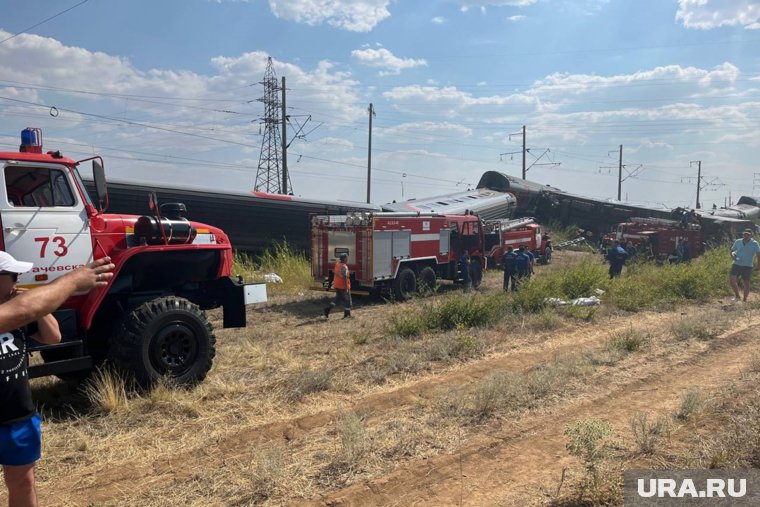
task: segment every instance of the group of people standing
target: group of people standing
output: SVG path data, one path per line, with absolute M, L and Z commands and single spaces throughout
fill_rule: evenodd
M 534 273 L 535 255 L 523 245 L 520 245 L 516 252 L 512 246 L 509 246 L 501 259 L 501 265 L 504 271 L 503 290 L 517 291 L 521 281 L 530 277 Z

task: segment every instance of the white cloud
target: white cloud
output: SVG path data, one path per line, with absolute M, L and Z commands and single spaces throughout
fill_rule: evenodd
M 436 16 L 431 19 L 431 23 L 440 25 L 445 23 L 446 21 L 447 20 L 443 17 L 439 16 Z
M 422 66 L 427 66 L 427 62 L 423 59 L 401 58 L 397 57 L 385 48 L 379 49 L 372 49 L 352 50 L 351 56 L 366 66 L 384 69 L 379 73 L 382 75 L 387 75 L 391 74 L 395 75 L 399 74 L 402 70 Z
M 477 7 L 487 7 L 491 6 L 496 7 L 503 7 L 507 6 L 520 7 L 524 7 L 529 6 L 538 2 L 538 0 L 459 0 L 459 3 L 462 9 L 467 9 Z
M 527 18 L 523 15 L 515 15 L 507 18 L 508 21 L 515 22 L 521 21 Z
M 472 129 L 454 123 L 444 122 L 440 123 L 432 122 L 411 122 L 397 125 L 393 127 L 382 129 L 378 131 L 378 137 L 397 137 L 403 141 L 416 143 L 423 142 L 429 142 L 438 140 L 442 137 L 455 137 L 459 139 L 467 138 L 471 137 L 473 133 Z
M 24 33 L 0 46 L 0 76 L 17 84 L 0 88 L 0 96 L 45 105 L 41 107 L 0 99 L 0 115 L 19 115 L 19 108 L 27 114 L 35 114 L 44 127 L 55 120 L 58 137 L 63 137 L 62 129 L 74 127 L 86 120 L 89 132 L 109 134 L 109 140 L 92 141 L 120 145 L 145 145 L 144 136 L 151 137 L 151 151 L 172 150 L 191 141 L 194 150 L 211 150 L 225 145 L 212 139 L 225 138 L 244 150 L 256 149 L 260 141 L 250 123 L 262 114 L 262 106 L 256 99 L 264 95 L 263 89 L 259 84 L 266 68 L 268 55 L 263 52 L 252 52 L 232 57 L 221 56 L 211 59 L 212 74 L 202 74 L 180 69 L 151 69 L 146 71 L 136 68 L 128 59 L 65 45 L 54 39 Z M 351 122 L 366 115 L 355 89 L 358 83 L 347 73 L 336 71 L 331 63 L 323 61 L 310 70 L 274 60 L 274 68 L 278 76 L 287 76 L 288 101 L 318 101 L 337 122 Z M 61 114 L 53 120 L 48 113 L 49 106 L 56 106 Z M 196 136 L 184 136 L 173 131 L 187 132 Z M 165 130 L 149 129 L 146 125 L 152 125 Z M 0 40 L 8 33 L 0 30 Z M 80 112 L 101 116 L 81 116 Z
M 760 29 L 760 3 L 753 0 L 678 0 L 678 10 L 676 14 L 676 20 L 681 21 L 685 27 L 690 28 L 707 30 L 725 26 L 742 26 L 747 29 Z
M 337 28 L 357 32 L 370 32 L 378 23 L 391 16 L 388 7 L 390 0 L 269 0 L 269 5 L 272 12 L 276 17 L 310 25 L 318 25 L 325 24 Z

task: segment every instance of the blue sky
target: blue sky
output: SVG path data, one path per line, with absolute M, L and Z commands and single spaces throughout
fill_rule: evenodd
M 373 203 L 453 192 L 474 184 L 489 169 L 520 176 L 521 126 L 526 125 L 528 179 L 581 194 L 615 199 L 619 145 L 623 145 L 623 200 L 657 206 L 695 206 L 697 161 L 702 161 L 702 206 L 723 205 L 727 197 L 760 193 L 760 2 L 744 0 L 349 0 L 49 0 L 33 5 L 20 0 L 0 0 L 0 149 L 17 149 L 18 131 L 27 126 L 43 127 L 46 147 L 79 158 L 101 153 L 111 179 L 160 182 L 240 192 L 254 188 L 261 145 L 262 79 L 270 55 L 278 78 L 286 77 L 288 113 L 294 126 L 305 123 L 305 137 L 292 142 L 288 157 L 294 192 L 305 197 L 361 201 L 365 200 L 369 102 L 375 107 L 372 143 Z

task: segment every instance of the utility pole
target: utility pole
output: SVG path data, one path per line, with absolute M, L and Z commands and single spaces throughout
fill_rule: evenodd
M 288 179 L 289 181 L 287 162 L 287 130 L 286 126 L 287 122 L 286 107 L 286 87 L 285 83 L 286 79 L 283 75 L 282 80 L 282 104 L 281 127 L 282 151 L 282 193 L 286 195 L 288 194 Z
M 619 147 L 619 175 L 618 179 L 617 200 L 621 202 L 622 175 L 623 163 L 622 161 L 623 151 L 623 146 L 622 143 Z
M 696 200 L 696 209 L 700 209 L 700 189 L 702 181 L 701 180 L 701 160 L 699 161 L 691 161 L 690 166 L 696 163 L 698 167 L 697 183 Z
M 367 196 L 366 198 L 368 205 L 371 201 L 371 162 L 372 140 L 372 120 L 375 113 L 372 102 L 370 103 L 368 108 L 369 118 L 368 150 L 367 180 Z
M 523 139 L 522 148 L 522 179 L 525 180 L 526 178 L 526 128 L 523 124 L 522 131 L 522 141 Z

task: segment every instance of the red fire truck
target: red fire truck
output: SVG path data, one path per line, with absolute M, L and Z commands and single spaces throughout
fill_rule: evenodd
M 489 265 L 493 267 L 499 266 L 503 254 L 510 245 L 516 250 L 519 246 L 524 246 L 533 253 L 539 263 L 546 264 L 550 262 L 553 248 L 549 235 L 543 232 L 541 226 L 535 222 L 533 218 L 523 218 L 519 219 L 510 219 L 485 221 L 485 248 L 490 259 Z
M 695 257 L 702 253 L 701 236 L 701 229 L 699 224 L 693 223 L 684 223 L 674 220 L 655 218 L 643 218 L 635 217 L 626 222 L 618 224 L 615 231 L 605 236 L 603 242 L 604 247 L 609 247 L 614 240 L 627 243 L 629 249 L 634 248 L 638 254 L 661 261 L 672 260 L 678 258 L 677 249 L 678 241 L 687 239 L 691 256 Z
M 33 364 L 29 369 L 30 378 L 52 374 L 72 378 L 79 377 L 108 358 L 115 366 L 132 375 L 139 384 L 147 385 L 161 377 L 170 377 L 180 384 L 194 384 L 206 376 L 215 355 L 215 335 L 203 310 L 223 307 L 223 327 L 242 327 L 246 325 L 245 304 L 266 301 L 266 290 L 263 284 L 245 285 L 231 279 L 232 248 L 226 234 L 218 228 L 187 220 L 185 206 L 180 203 L 167 203 L 159 207 L 152 194 L 153 213 L 142 216 L 106 214 L 108 197 L 102 158 L 98 156 L 79 161 L 66 158 L 58 151 L 43 152 L 41 130 L 26 129 L 22 132 L 20 152 L 0 152 L 0 183 L 4 189 L 0 196 L 0 248 L 20 260 L 33 262 L 33 270 L 18 277 L 19 286 L 33 289 L 95 259 L 109 255 L 116 267 L 109 285 L 84 294 L 75 294 L 54 314 L 61 328 L 62 342 L 53 346 L 29 342 L 28 352 L 39 352 L 44 362 Z M 86 161 L 91 161 L 97 196 L 88 195 L 78 169 Z
M 433 289 L 439 279 L 461 282 L 460 258 L 467 252 L 471 259 L 470 269 L 473 286 L 477 287 L 481 282 L 486 260 L 483 254 L 484 232 L 480 218 L 476 215 L 441 215 L 437 214 L 381 212 L 313 216 L 311 226 L 311 260 L 312 276 L 324 289 L 328 287 L 334 265 L 340 254 L 347 253 L 353 291 L 372 293 L 390 293 L 398 300 L 408 300 L 419 289 Z

